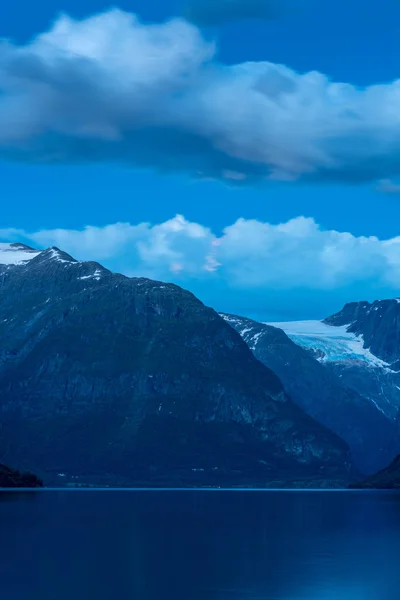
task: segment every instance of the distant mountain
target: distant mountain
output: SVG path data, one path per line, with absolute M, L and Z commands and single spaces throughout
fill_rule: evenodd
M 338 376 L 344 385 L 367 398 L 382 412 L 392 420 L 396 419 L 399 411 L 400 403 L 400 372 L 379 357 L 373 354 L 365 344 L 362 334 L 357 334 L 351 331 L 349 325 L 343 325 L 331 318 L 323 322 L 311 321 L 272 323 L 276 327 L 282 328 L 294 342 L 304 348 L 321 363 Z
M 355 484 L 350 485 L 351 488 L 362 489 L 400 489 L 400 454 L 392 462 L 389 466 L 368 478 Z
M 25 246 L 3 244 L 0 248 L 0 364 L 0 450 L 10 464 L 19 464 L 40 474 L 47 484 L 160 485 L 330 485 L 347 480 L 353 474 L 348 447 L 339 437 L 310 417 L 287 397 L 278 377 L 256 359 L 240 336 L 211 309 L 206 307 L 190 293 L 178 287 L 144 279 L 132 279 L 111 272 L 94 262 L 79 262 L 55 247 L 39 252 Z
M 387 464 L 399 453 L 400 437 L 400 372 L 397 357 L 399 349 L 396 344 L 397 317 L 400 306 L 399 299 L 373 302 L 375 303 L 362 302 L 347 304 L 343 310 L 322 322 L 310 321 L 274 324 L 283 329 L 294 342 L 300 345 L 340 379 L 342 385 L 361 395 L 375 405 L 393 424 L 393 433 L 388 436 L 384 452 L 377 453 L 377 458 L 388 452 Z M 377 465 L 378 470 L 384 466 L 379 458 Z
M 0 488 L 38 488 L 43 486 L 43 482 L 34 475 L 30 473 L 22 473 L 14 469 L 12 469 L 0 463 Z
M 237 331 L 248 345 L 258 360 L 271 369 L 279 376 L 288 395 L 309 414 L 342 437 L 350 446 L 355 464 L 363 473 L 373 473 L 387 464 L 400 449 L 400 438 L 396 446 L 395 440 L 397 429 L 395 419 L 383 413 L 377 404 L 344 384 L 342 378 L 327 366 L 326 357 L 335 360 L 361 355 L 372 364 L 379 363 L 374 357 L 368 357 L 363 349 L 357 347 L 357 342 L 351 341 L 344 335 L 338 336 L 334 328 L 317 322 L 285 323 L 275 324 L 286 328 L 291 334 L 291 339 L 280 328 L 237 316 L 222 314 L 223 318 Z
M 399 370 L 395 362 L 400 361 L 400 299 L 389 299 L 372 302 L 358 302 L 346 304 L 342 311 L 326 319 L 325 322 L 329 325 L 345 327 L 348 332 L 356 335 L 362 338 L 364 346 L 371 353 L 389 365 L 394 365 L 395 370 Z
M 31 248 L 23 244 L 15 243 L 0 243 L 0 273 L 5 272 L 10 268 L 19 265 L 26 264 L 29 260 L 38 255 L 40 251 Z

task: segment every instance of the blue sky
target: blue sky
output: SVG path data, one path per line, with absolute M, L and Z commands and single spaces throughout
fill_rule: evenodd
M 137 139 L 131 128 L 132 114 L 126 115 L 126 97 L 120 95 L 95 105 L 92 100 L 118 85 L 133 70 L 140 86 L 152 65 L 139 63 L 133 52 L 145 55 L 152 48 L 146 24 L 194 13 L 188 1 L 118 2 L 118 8 L 138 15 L 145 25 L 128 32 L 121 19 L 112 26 L 124 28 L 133 63 L 109 62 L 118 35 L 112 34 L 99 61 L 107 74 L 102 88 L 81 83 L 81 64 L 60 62 L 40 76 L 62 96 L 68 110 L 54 109 L 55 97 L 48 98 L 33 67 L 28 42 L 49 29 L 61 10 L 78 21 L 108 10 L 109 5 L 95 0 L 33 3 L 17 0 L 0 11 L 0 36 L 14 42 L 0 66 L 0 108 L 0 180 L 2 204 L 0 226 L 3 238 L 32 240 L 37 244 L 58 243 L 82 259 L 98 257 L 107 266 L 132 274 L 142 274 L 178 282 L 218 309 L 269 319 L 324 317 L 348 300 L 400 295 L 395 237 L 400 234 L 399 144 L 387 136 L 395 135 L 400 122 L 400 96 L 393 82 L 400 76 L 396 62 L 400 41 L 400 1 L 383 0 L 378 4 L 355 1 L 294 0 L 285 12 L 271 18 L 265 9 L 269 0 L 253 0 L 259 19 L 241 19 L 240 1 L 233 21 L 223 12 L 207 14 L 212 25 L 193 30 L 177 27 L 167 31 L 167 39 L 184 44 L 178 57 L 171 52 L 159 68 L 175 77 L 181 77 L 181 68 L 189 69 L 184 77 L 198 77 L 198 63 L 207 64 L 189 97 L 166 117 L 161 113 L 171 100 L 170 92 L 157 103 L 170 81 L 151 80 L 150 112 L 138 104 L 139 117 L 147 123 Z M 248 61 L 252 85 L 266 85 L 269 96 L 301 88 L 301 98 L 295 109 L 287 108 L 285 126 L 274 131 L 280 112 L 265 123 L 258 100 L 244 120 L 241 108 L 254 101 L 236 75 L 225 92 L 220 83 L 233 76 L 230 70 Z M 240 219 L 273 227 L 251 252 L 238 251 L 232 239 L 246 248 L 248 238 L 228 229 Z M 145 240 L 136 233 L 100 252 L 105 228 L 122 222 L 136 226 L 144 222 L 151 224 Z M 312 220 L 326 235 L 314 240 L 312 227 L 299 246 L 297 230 L 289 236 L 275 227 L 302 216 Z M 172 221 L 172 230 L 186 235 L 165 241 L 165 229 L 150 229 Z M 274 67 L 258 76 L 262 61 L 285 66 L 290 73 Z M 338 93 L 347 115 L 335 113 L 333 95 Z M 322 84 L 319 77 L 300 79 L 297 75 L 315 71 L 328 77 Z M 199 104 L 211 88 L 215 99 L 211 107 Z M 353 86 L 350 91 L 330 88 L 330 82 L 344 82 Z M 215 107 L 221 99 L 230 101 L 229 111 L 215 112 Z M 310 271 L 318 264 L 311 278 L 296 275 L 302 264 Z M 205 240 L 220 251 L 203 272 L 211 254 Z M 384 91 L 378 89 L 359 96 L 375 84 L 388 84 Z M 34 58 L 50 60 L 41 45 Z M 152 125 L 162 115 L 162 136 Z M 333 232 L 351 235 L 352 242 L 334 237 Z M 283 276 L 265 277 L 265 272 L 277 269 Z M 67 31 L 81 43 L 74 24 Z M 23 69 L 23 89 L 14 86 Z M 185 216 L 184 226 L 173 220 L 176 214 Z M 106 31 L 110 20 L 106 14 L 100 26 Z M 90 241 L 85 227 L 96 227 Z M 289 253 L 295 252 L 304 259 L 297 263 Z M 379 238 L 364 244 L 362 236 Z M 175 66 L 183 53 L 186 63 Z M 92 129 L 81 135 L 86 122 Z M 92 112 L 101 116 L 91 124 Z M 124 53 L 123 42 L 114 52 Z M 202 126 L 191 128 L 197 117 Z M 329 268 L 336 276 L 324 277 Z M 196 240 L 203 239 L 201 252 Z M 252 279 L 243 275 L 254 270 Z M 302 231 L 302 221 L 295 221 Z

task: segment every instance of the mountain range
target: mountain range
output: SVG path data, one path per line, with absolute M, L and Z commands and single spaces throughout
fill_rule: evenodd
M 1 243 L 0 248 L 0 459 L 8 464 L 37 473 L 46 485 L 198 486 L 327 487 L 342 486 L 385 467 L 399 453 L 398 414 L 400 386 L 396 345 L 400 305 L 396 300 L 348 305 L 339 313 L 321 322 L 266 324 L 216 312 L 176 285 L 115 274 L 94 262 L 80 262 L 56 247 L 41 251 L 23 245 Z
M 102 485 L 333 485 L 355 476 L 348 446 L 341 438 L 314 419 L 290 399 L 276 374 L 258 361 L 241 337 L 213 310 L 205 306 L 190 293 L 174 285 L 143 279 L 135 279 L 112 273 L 97 263 L 79 262 L 55 247 L 39 252 L 18 244 L 2 244 L 0 283 L 0 457 L 8 464 L 37 473 L 47 485 L 90 483 Z

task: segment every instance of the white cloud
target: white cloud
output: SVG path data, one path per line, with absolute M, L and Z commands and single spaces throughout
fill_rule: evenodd
M 331 290 L 357 285 L 400 287 L 400 237 L 384 240 L 373 237 L 357 237 L 349 233 L 321 229 L 312 218 L 299 217 L 277 225 L 254 220 L 241 219 L 224 229 L 223 233 L 219 236 L 203 225 L 187 221 L 181 214 L 165 222 L 153 225 L 145 222 L 137 225 L 118 223 L 104 227 L 87 227 L 82 230 L 66 230 L 62 229 L 25 232 L 18 230 L 1 230 L 1 237 L 6 241 L 30 240 L 34 245 L 44 247 L 56 245 L 81 260 L 98 260 L 116 270 L 129 274 L 147 275 L 180 283 L 198 279 L 211 282 L 222 281 L 232 289 L 244 289 L 261 291 L 298 289 Z
M 126 223 L 118 223 L 102 227 L 87 226 L 82 230 L 68 230 L 64 229 L 44 230 L 32 233 L 22 232 L 18 230 L 0 231 L 2 239 L 27 239 L 42 247 L 57 246 L 82 260 L 94 260 L 102 262 L 125 274 L 171 279 L 171 274 L 186 277 L 200 277 L 215 264 L 209 255 L 215 237 L 209 229 L 198 224 L 189 222 L 180 214 L 165 222 L 153 226 L 148 223 L 133 225 Z
M 123 164 L 184 172 L 196 177 L 227 179 L 239 186 L 270 178 L 288 180 L 303 178 L 313 180 L 370 181 L 400 176 L 400 81 L 360 89 L 348 84 L 332 82 L 328 77 L 318 72 L 298 73 L 284 66 L 265 62 L 254 62 L 228 66 L 217 62 L 215 46 L 204 38 L 198 28 L 182 19 L 174 19 L 162 24 L 144 25 L 134 15 L 117 9 L 79 21 L 63 15 L 51 29 L 22 47 L 3 41 L 0 45 L 0 157 L 46 163 L 115 161 Z
M 319 290 L 333 289 L 367 281 L 383 281 L 392 283 L 400 274 L 400 270 L 394 275 L 392 261 L 400 257 L 399 239 L 383 242 L 375 238 L 356 237 L 348 233 L 321 230 L 313 219 L 300 217 L 278 225 L 241 219 L 226 229 L 218 247 L 217 257 L 224 266 L 225 276 L 235 287 L 247 287 L 261 289 L 288 289 L 305 288 Z

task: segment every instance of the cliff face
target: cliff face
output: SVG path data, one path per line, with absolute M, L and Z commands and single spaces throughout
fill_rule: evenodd
M 131 279 L 111 273 L 96 263 L 80 263 L 54 247 L 4 270 L 0 277 L 0 416 L 3 424 L 0 443 L 9 460 L 40 472 L 51 482 L 90 479 L 98 483 L 133 484 L 143 482 L 207 484 L 217 482 L 232 484 L 248 483 L 250 479 L 260 484 L 279 478 L 289 481 L 314 478 L 331 479 L 346 478 L 351 470 L 348 447 L 342 440 L 308 416 L 288 398 L 278 377 L 256 359 L 237 333 L 212 310 L 206 307 L 191 294 L 178 287 L 144 279 Z

